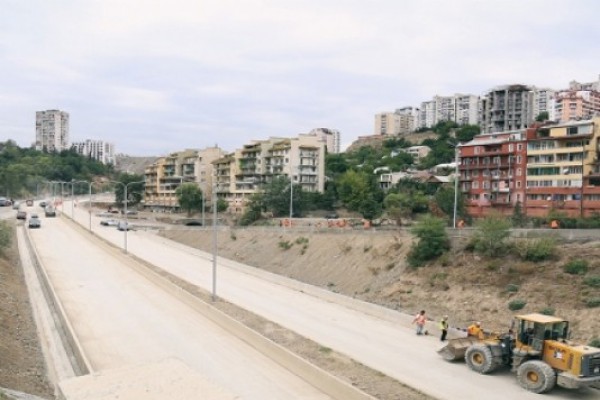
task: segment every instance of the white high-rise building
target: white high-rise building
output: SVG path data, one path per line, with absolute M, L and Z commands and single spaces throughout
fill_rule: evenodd
M 375 115 L 374 134 L 377 135 L 391 135 L 393 136 L 409 134 L 415 130 L 416 120 L 418 109 L 409 106 L 397 109 L 393 112 L 384 112 Z
M 89 157 L 105 164 L 115 164 L 115 159 L 114 144 L 106 142 L 99 140 L 91 140 L 87 140 L 82 142 L 74 142 L 71 147 L 79 154 L 83 156 Z
M 35 146 L 36 150 L 50 152 L 58 152 L 69 149 L 69 113 L 57 110 L 36 111 L 36 137 Z
M 456 94 L 452 96 L 436 96 L 430 101 L 422 102 L 419 113 L 418 124 L 418 128 L 430 128 L 442 121 L 450 121 L 455 122 L 460 125 L 475 125 L 479 123 L 479 97 L 471 94 Z
M 554 100 L 556 92 L 555 90 L 547 88 L 539 88 L 533 87 L 533 115 L 536 119 L 538 115 L 543 112 L 547 112 L 550 120 L 554 120 L 555 113 L 554 112 Z

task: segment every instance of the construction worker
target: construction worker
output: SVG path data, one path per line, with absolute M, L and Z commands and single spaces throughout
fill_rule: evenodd
M 467 336 L 470 337 L 475 337 L 481 339 L 483 338 L 484 334 L 482 329 L 481 328 L 481 322 L 478 321 L 470 325 L 467 329 Z
M 446 314 L 441 320 L 439 326 L 439 327 L 441 331 L 441 337 L 440 339 L 442 342 L 446 340 L 446 338 L 448 330 L 449 325 L 448 324 L 448 317 Z

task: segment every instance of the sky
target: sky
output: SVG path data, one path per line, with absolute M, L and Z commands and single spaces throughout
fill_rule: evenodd
M 339 129 L 343 148 L 360 136 L 373 134 L 375 114 L 407 106 L 417 107 L 434 96 L 461 93 L 481 95 L 494 86 L 518 83 L 564 90 L 570 81 L 589 82 L 599 80 L 600 1 L 588 0 L 273 0 L 1 0 L 0 27 L 0 141 L 11 139 L 24 148 L 35 142 L 35 111 L 58 109 L 70 113 L 70 142 L 92 139 L 114 142 L 116 152 L 137 156 L 158 156 L 185 149 L 218 146 L 230 152 L 253 140 L 274 137 L 293 137 L 316 128 Z

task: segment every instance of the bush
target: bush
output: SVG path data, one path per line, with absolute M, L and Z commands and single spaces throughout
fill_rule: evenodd
M 566 273 L 574 275 L 582 275 L 586 273 L 588 269 L 588 262 L 585 260 L 580 259 L 570 260 L 567 264 L 563 265 L 563 269 Z
M 412 267 L 418 267 L 423 266 L 426 262 L 437 258 L 450 248 L 450 243 L 445 228 L 445 223 L 442 219 L 427 215 L 421 219 L 417 225 L 411 229 L 411 233 L 418 237 L 418 241 L 413 244 L 407 256 L 408 264 Z
M 555 309 L 551 307 L 546 307 L 540 311 L 541 314 L 551 316 L 555 315 Z
M 290 249 L 293 245 L 293 244 L 288 241 L 280 241 L 278 244 L 281 249 L 286 250 Z
M 523 300 L 519 299 L 509 302 L 508 307 L 511 311 L 515 311 L 523 309 L 526 306 L 527 302 Z
M 598 275 L 594 275 L 592 276 L 586 277 L 583 281 L 584 284 L 588 286 L 596 288 L 600 288 L 600 276 Z
M 588 342 L 588 346 L 599 348 L 600 348 L 600 338 L 596 338 L 598 337 L 591 339 L 589 343 Z
M 510 293 L 515 293 L 519 291 L 520 286 L 516 284 L 508 284 L 506 287 L 506 291 Z
M 585 303 L 587 307 L 592 308 L 599 307 L 600 305 L 600 298 L 598 297 L 594 298 L 591 298 L 586 300 Z
M 498 214 L 493 214 L 481 220 L 477 223 L 476 229 L 473 235 L 474 246 L 474 250 L 479 253 L 484 254 L 490 257 L 498 257 L 502 255 L 507 251 L 509 247 L 506 241 L 510 234 L 511 222 L 505 216 Z
M 556 249 L 556 240 L 552 237 L 545 237 L 520 243 L 517 247 L 520 255 L 523 260 L 528 261 L 537 262 L 550 259 L 554 257 Z

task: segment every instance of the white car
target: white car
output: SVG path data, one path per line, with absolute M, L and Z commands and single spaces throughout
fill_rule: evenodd
M 100 222 L 101 225 L 106 226 L 116 226 L 121 222 L 115 219 L 105 219 Z

